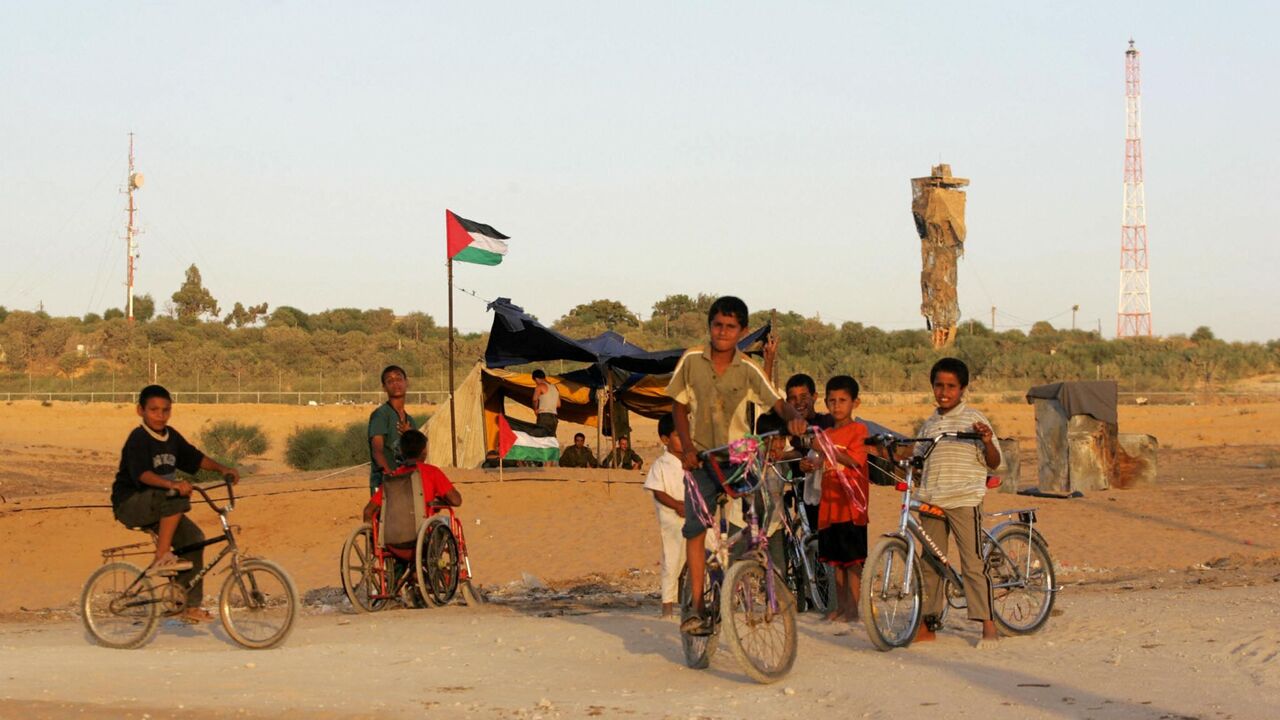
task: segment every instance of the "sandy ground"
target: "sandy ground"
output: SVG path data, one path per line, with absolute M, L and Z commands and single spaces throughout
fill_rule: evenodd
M 239 651 L 215 628 L 168 625 L 145 650 L 118 653 L 90 646 L 71 610 L 83 579 L 99 562 L 98 549 L 141 539 L 115 524 L 105 505 L 121 442 L 136 421 L 130 406 L 18 402 L 0 406 L 0 618 L 0 717 L 167 717 L 182 703 L 186 716 L 403 717 L 462 713 L 488 717 L 578 716 L 697 717 L 788 716 L 801 709 L 838 710 L 844 716 L 918 715 L 945 707 L 948 716 L 1039 717 L 1273 717 L 1280 708 L 1280 632 L 1274 631 L 1280 583 L 1280 403 L 1122 408 L 1121 431 L 1150 433 L 1161 439 L 1159 483 L 1064 501 L 991 494 L 988 510 L 1037 504 L 1065 590 L 1045 633 L 1006 641 L 997 654 L 975 654 L 968 629 L 934 645 L 886 655 L 872 652 L 859 625 L 844 634 L 805 617 L 797 669 L 778 686 L 755 687 L 725 652 L 707 673 L 684 669 L 674 626 L 655 619 L 658 548 L 652 504 L 639 488 L 639 473 L 545 470 L 497 475 L 481 471 L 456 472 L 476 580 L 502 602 L 476 610 L 389 611 L 373 617 L 350 615 L 334 600 L 339 550 L 367 494 L 363 470 L 339 474 L 290 472 L 281 461 L 284 438 L 299 424 L 344 424 L 367 416 L 369 407 L 178 405 L 172 422 L 191 438 L 215 418 L 262 423 L 273 447 L 250 465 L 233 518 L 249 550 L 282 563 L 309 599 L 308 612 L 285 648 L 263 653 Z M 1027 404 L 980 403 L 1002 434 L 1022 440 L 1024 484 L 1034 482 L 1033 419 Z M 865 404 L 861 415 L 892 427 L 909 428 L 930 412 L 930 405 Z M 585 600 L 581 592 L 544 597 L 521 592 L 526 573 L 559 590 L 609 585 L 618 591 Z M 897 497 L 876 487 L 872 499 L 873 534 L 889 525 Z M 648 458 L 656 454 L 652 423 L 636 423 L 637 448 Z M 181 692 L 176 687 L 200 677 L 204 690 Z M 212 514 L 196 511 L 194 518 L 211 530 Z M 165 680 L 142 682 L 150 669 Z

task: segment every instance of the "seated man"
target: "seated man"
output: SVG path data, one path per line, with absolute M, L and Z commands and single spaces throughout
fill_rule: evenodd
M 591 451 L 585 447 L 585 435 L 579 432 L 574 435 L 573 445 L 562 452 L 559 463 L 561 467 L 576 468 L 599 468 L 599 463 Z
M 616 468 L 630 470 L 641 470 L 644 461 L 635 451 L 630 448 L 629 437 L 624 436 L 619 438 L 615 447 L 606 457 L 602 463 L 602 467 L 609 468 Z
M 384 505 L 385 489 L 390 481 L 410 476 L 415 472 L 419 473 L 421 479 L 422 495 L 424 502 L 424 515 L 430 515 L 436 511 L 429 506 L 433 504 L 444 504 L 456 507 L 461 505 L 462 500 L 459 492 L 439 468 L 425 462 L 427 441 L 424 434 L 416 430 L 408 430 L 401 436 L 401 449 L 406 459 L 404 464 L 385 477 L 383 486 L 379 487 L 364 508 L 363 515 L 365 522 L 372 522 L 374 515 Z M 387 544 L 397 544 L 405 542 L 403 537 L 387 538 Z M 416 534 L 416 527 L 411 530 Z

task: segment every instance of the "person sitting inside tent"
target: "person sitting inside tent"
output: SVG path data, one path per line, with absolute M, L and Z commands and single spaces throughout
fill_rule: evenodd
M 559 463 L 560 467 L 575 468 L 599 468 L 599 463 L 595 456 L 585 445 L 585 435 L 580 432 L 574 435 L 573 445 L 563 451 Z
M 624 436 L 619 438 L 615 447 L 605 458 L 602 463 L 602 467 L 609 468 L 616 468 L 628 470 L 641 470 L 644 462 L 642 458 L 630 447 L 629 437 Z

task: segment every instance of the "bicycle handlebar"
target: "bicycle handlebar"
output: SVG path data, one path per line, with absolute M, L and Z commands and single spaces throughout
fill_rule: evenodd
M 719 453 L 723 453 L 731 449 L 731 444 L 705 450 L 698 453 L 698 457 L 703 460 L 707 460 L 712 455 Z M 749 436 L 759 440 L 763 440 L 782 435 L 791 435 L 787 430 L 773 430 L 761 434 Z M 808 426 L 803 436 L 814 434 L 823 431 L 817 425 Z
M 221 481 L 204 485 L 192 484 L 192 490 L 199 493 L 203 499 L 220 515 L 224 510 L 218 506 L 209 495 L 208 491 L 222 487 L 226 487 L 228 494 L 227 511 L 234 509 L 235 502 L 234 489 L 235 476 L 230 473 L 225 473 Z M 171 489 L 165 494 L 169 497 L 174 497 L 178 494 L 176 489 Z

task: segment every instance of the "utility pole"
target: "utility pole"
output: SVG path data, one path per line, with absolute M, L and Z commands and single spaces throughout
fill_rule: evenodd
M 996 306 L 993 305 L 991 308 L 991 329 L 994 334 L 996 327 Z
M 135 217 L 137 210 L 134 196 L 134 192 L 144 184 L 144 175 L 135 171 L 134 160 L 134 133 L 130 132 L 129 137 L 127 196 L 126 259 L 127 267 L 127 286 L 125 306 L 125 314 L 130 324 L 134 323 L 134 307 L 133 303 L 135 279 L 135 261 L 138 257 L 136 240 L 137 230 L 135 223 Z
M 1121 276 L 1117 320 L 1117 337 L 1151 336 L 1153 332 L 1149 280 L 1147 230 L 1145 207 L 1143 160 L 1141 133 L 1141 99 L 1139 54 L 1131 38 L 1125 56 L 1126 122 L 1121 249 Z
M 1079 304 L 1072 305 L 1072 331 L 1076 330 L 1077 326 L 1076 323 L 1077 313 L 1079 309 Z

